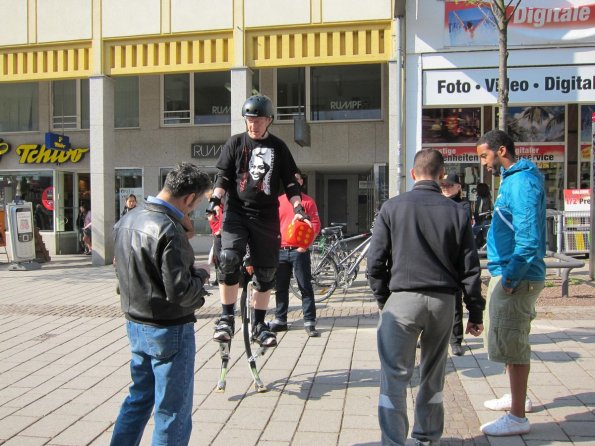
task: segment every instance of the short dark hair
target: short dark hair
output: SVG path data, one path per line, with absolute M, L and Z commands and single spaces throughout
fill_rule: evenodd
M 441 170 L 444 165 L 444 158 L 441 152 L 435 149 L 427 148 L 428 149 L 423 149 L 417 152 L 414 158 L 413 168 L 416 175 L 421 176 L 426 176 L 437 179 L 441 174 Z
M 497 129 L 493 129 L 484 134 L 478 141 L 476 145 L 478 146 L 480 145 L 487 144 L 488 148 L 493 151 L 497 151 L 499 147 L 504 146 L 509 154 L 514 157 L 515 156 L 515 147 L 514 142 L 510 136 L 505 132 L 501 130 Z
M 213 187 L 211 181 L 207 174 L 199 169 L 199 167 L 191 163 L 180 163 L 173 169 L 167 175 L 163 189 L 167 191 L 175 198 L 179 198 L 189 194 L 194 193 L 201 195 Z

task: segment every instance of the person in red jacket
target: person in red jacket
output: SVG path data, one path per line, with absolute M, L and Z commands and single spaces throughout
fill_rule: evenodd
M 289 302 L 289 288 L 292 272 L 298 284 L 302 298 L 302 305 L 304 317 L 304 327 L 309 337 L 319 337 L 320 333 L 315 329 L 316 319 L 316 312 L 314 296 L 312 285 L 310 252 L 308 249 L 290 245 L 287 239 L 287 229 L 294 219 L 293 205 L 289 201 L 285 195 L 279 195 L 279 210 L 281 237 L 281 242 L 276 279 L 276 304 L 275 319 L 269 323 L 270 330 L 275 333 L 288 330 L 287 317 Z M 310 217 L 314 233 L 312 239 L 319 233 L 321 225 L 317 207 L 315 201 L 309 196 L 302 192 L 302 204 L 306 213 Z M 299 170 L 294 176 L 302 188 L 304 181 Z

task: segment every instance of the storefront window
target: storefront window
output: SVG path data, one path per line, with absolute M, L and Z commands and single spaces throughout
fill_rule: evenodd
M 194 97 L 195 109 L 194 124 L 226 124 L 231 122 L 230 106 L 231 102 L 231 96 L 230 71 L 224 72 L 200 73 L 194 73 Z
M 458 175 L 462 188 L 463 197 L 473 202 L 476 198 L 475 192 L 478 183 L 482 181 L 481 175 L 480 162 L 476 152 L 476 143 L 481 134 L 481 109 L 477 107 L 469 107 L 465 108 L 424 108 L 422 112 L 422 148 L 432 147 L 442 152 L 445 161 L 447 174 L 453 173 Z
M 115 78 L 114 87 L 114 115 L 115 120 L 114 124 L 116 128 L 135 128 L 139 127 L 139 80 L 138 76 L 132 76 L 128 77 L 123 77 Z
M 144 201 L 143 176 L 143 170 L 141 169 L 131 168 L 133 169 L 116 169 L 115 174 L 115 193 L 116 201 L 115 205 L 116 217 L 117 221 L 123 213 L 127 197 L 131 194 L 135 195 L 137 200 L 137 206 L 143 207 Z
M 529 159 L 535 163 L 544 175 L 545 179 L 547 207 L 560 210 L 563 208 L 563 198 L 565 163 L 565 155 L 566 141 L 565 137 L 566 119 L 566 106 L 527 106 L 525 107 L 509 107 L 507 118 L 507 133 L 515 140 L 516 157 Z
M 277 78 L 276 98 L 277 104 L 276 120 L 291 120 L 296 115 L 303 114 L 305 106 L 305 68 L 301 67 L 295 68 L 279 68 L 276 70 Z
M 78 80 L 64 80 L 52 82 L 52 128 L 55 130 L 72 129 L 88 129 L 90 125 L 89 83 L 89 79 L 82 79 Z
M 381 65 L 354 65 L 348 66 L 314 67 L 310 69 L 311 88 L 311 120 L 315 121 L 324 120 L 348 120 L 381 119 Z
M 54 194 L 53 173 L 50 171 L 41 171 L 39 172 L 5 172 L 0 175 L 0 209 L 5 209 L 6 205 L 16 200 L 20 200 L 31 202 L 34 210 L 34 224 L 42 231 L 54 231 Z
M 592 116 L 595 111 L 595 105 L 582 105 L 580 108 L 580 130 L 579 153 L 579 166 L 580 188 L 586 189 L 590 188 L 590 163 L 592 146 L 593 142 L 592 121 Z
M 0 86 L 0 117 L 0 132 L 34 131 L 39 129 L 38 122 L 38 83 L 2 83 Z
M 191 111 L 190 102 L 190 74 L 176 74 L 172 75 L 164 75 L 163 80 L 164 107 L 163 118 L 163 125 L 184 124 L 191 124 L 190 115 Z

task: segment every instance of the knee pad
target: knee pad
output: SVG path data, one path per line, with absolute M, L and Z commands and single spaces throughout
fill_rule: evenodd
M 263 292 L 271 290 L 275 285 L 276 268 L 272 268 L 254 267 L 254 277 L 253 275 L 254 288 L 258 291 Z
M 221 250 L 219 261 L 220 279 L 227 285 L 236 285 L 239 281 L 239 268 L 241 260 L 240 257 L 236 251 L 228 249 Z

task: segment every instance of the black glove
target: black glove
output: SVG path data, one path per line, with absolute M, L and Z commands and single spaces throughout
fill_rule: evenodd
M 294 214 L 297 215 L 301 215 L 303 219 L 311 220 L 310 216 L 307 214 L 306 213 L 304 207 L 300 204 L 296 205 L 298 206 L 294 206 Z
M 213 194 L 209 200 L 209 206 L 206 210 L 207 215 L 208 214 L 216 214 L 216 212 L 214 208 L 221 205 L 221 198 L 217 196 L 214 195 Z

